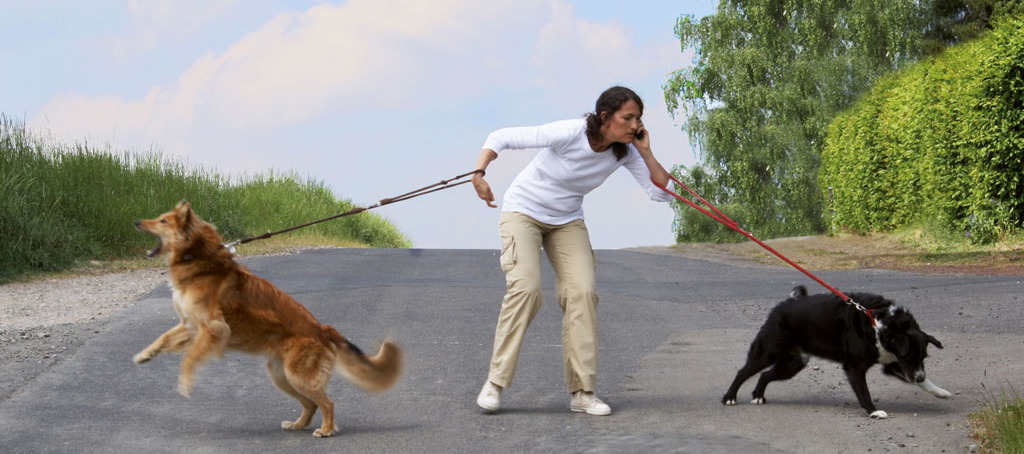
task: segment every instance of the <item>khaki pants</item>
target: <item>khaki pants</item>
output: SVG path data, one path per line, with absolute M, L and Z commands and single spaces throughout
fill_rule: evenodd
M 504 388 L 511 384 L 525 333 L 542 304 L 541 273 L 541 247 L 545 250 L 554 271 L 558 302 L 563 312 L 562 343 L 567 388 L 570 393 L 581 390 L 590 392 L 594 391 L 597 364 L 598 336 L 596 307 L 598 302 L 595 281 L 596 263 L 585 224 L 581 219 L 557 226 L 541 223 L 526 215 L 514 212 L 503 212 L 500 221 L 502 248 L 500 260 L 502 269 L 506 272 L 507 293 L 503 300 L 495 335 L 494 347 L 488 380 Z

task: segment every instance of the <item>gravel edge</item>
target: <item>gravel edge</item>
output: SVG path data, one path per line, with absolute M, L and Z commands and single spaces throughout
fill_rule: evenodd
M 135 304 L 142 296 L 167 283 L 166 269 L 145 269 L 125 272 L 48 279 L 24 283 L 0 285 L 0 365 L 0 404 L 9 399 L 47 370 L 71 356 L 90 339 L 104 330 L 112 315 Z

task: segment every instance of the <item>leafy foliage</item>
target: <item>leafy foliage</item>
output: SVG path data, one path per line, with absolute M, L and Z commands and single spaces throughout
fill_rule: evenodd
M 736 234 L 730 229 L 722 229 L 718 222 L 711 218 L 683 203 L 672 203 L 676 219 L 674 229 L 678 242 L 697 242 L 704 241 L 727 242 L 733 242 L 746 238 Z M 714 176 L 703 166 L 695 166 L 690 169 L 676 169 L 677 177 L 682 183 L 693 190 L 731 219 L 741 225 L 745 224 L 742 210 L 730 203 L 722 187 L 717 184 Z
M 820 181 L 823 188 L 831 188 L 834 197 L 830 217 L 832 231 L 885 231 L 924 221 L 939 224 L 968 235 L 973 242 L 987 243 L 1020 226 L 1024 218 L 1024 31 L 1024 19 L 1008 19 L 977 41 L 962 45 L 880 81 L 860 103 L 837 118 L 831 126 L 822 158 Z
M 990 16 L 1021 8 L 1014 3 L 997 0 L 935 0 L 914 2 L 873 0 L 721 0 L 717 12 L 696 22 L 689 16 L 680 17 L 675 28 L 683 50 L 696 49 L 695 65 L 672 73 L 664 87 L 667 105 L 675 115 L 685 115 L 687 133 L 702 152 L 702 173 L 710 178 L 708 186 L 720 185 L 720 201 L 734 210 L 726 214 L 747 220 L 744 228 L 764 237 L 818 233 L 825 229 L 817 184 L 819 161 L 829 122 L 840 112 L 853 103 L 878 77 L 987 27 Z M 691 227 L 702 215 L 677 208 L 677 239 L 695 241 L 720 238 L 719 226 L 709 230 Z M 678 176 L 688 173 L 675 169 Z

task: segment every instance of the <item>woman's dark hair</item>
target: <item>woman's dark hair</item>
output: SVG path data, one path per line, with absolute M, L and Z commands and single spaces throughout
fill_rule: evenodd
M 638 95 L 632 90 L 628 88 L 619 86 L 614 86 L 604 91 L 599 97 L 595 105 L 595 111 L 585 114 L 586 124 L 586 134 L 589 139 L 594 142 L 600 142 L 601 138 L 600 129 L 603 123 L 600 116 L 601 112 L 606 112 L 606 116 L 610 116 L 619 110 L 627 101 L 632 100 L 639 106 L 641 115 L 643 112 L 644 106 L 642 101 Z M 627 144 L 620 142 L 614 142 L 612 145 L 612 150 L 617 160 L 620 160 L 626 156 L 628 152 Z

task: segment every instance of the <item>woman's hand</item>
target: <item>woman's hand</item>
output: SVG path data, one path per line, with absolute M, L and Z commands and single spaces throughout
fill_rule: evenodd
M 668 185 L 670 179 L 670 175 L 655 157 L 650 147 L 650 135 L 641 122 L 634 138 L 633 144 L 643 159 L 648 169 L 655 184 L 664 187 Z
M 642 122 L 640 122 L 637 131 L 634 136 L 633 144 L 639 151 L 644 152 L 650 152 L 650 135 L 644 126 Z
M 472 183 L 477 193 L 478 197 L 486 202 L 489 207 L 493 208 L 497 208 L 497 206 L 494 202 L 495 198 L 489 184 L 483 178 L 482 174 L 478 173 L 472 177 Z
M 490 208 L 497 208 L 497 204 L 494 204 L 495 198 L 489 184 L 484 179 L 484 172 L 491 161 L 497 158 L 497 152 L 484 148 L 478 158 L 476 169 L 482 171 L 473 175 L 472 179 L 472 183 L 477 193 L 479 198 L 485 201 Z

